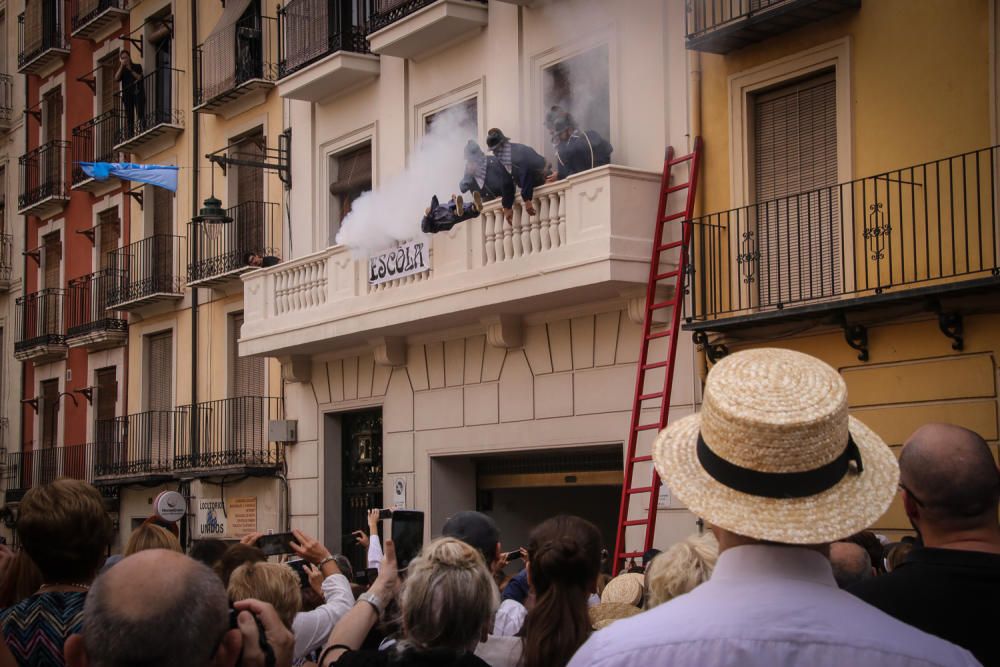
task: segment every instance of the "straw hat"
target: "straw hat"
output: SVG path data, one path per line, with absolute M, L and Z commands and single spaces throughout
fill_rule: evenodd
M 627 618 L 639 614 L 642 610 L 635 605 L 618 602 L 603 602 L 588 609 L 592 625 L 595 630 L 599 630 L 622 618 Z
M 644 575 L 637 573 L 622 573 L 608 582 L 601 594 L 601 603 L 622 603 L 632 605 L 638 605 L 642 598 L 644 590 Z
M 896 491 L 899 475 L 897 460 L 880 437 L 848 413 L 846 385 L 835 369 L 815 358 L 795 351 L 765 348 L 744 351 L 725 357 L 713 367 L 706 381 L 701 412 L 672 423 L 658 435 L 653 446 L 654 466 L 671 491 L 692 511 L 714 525 L 746 537 L 791 544 L 819 544 L 847 537 L 871 525 L 886 511 Z

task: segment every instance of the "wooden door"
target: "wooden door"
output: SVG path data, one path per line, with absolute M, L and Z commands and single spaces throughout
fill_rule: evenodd
M 264 230 L 266 211 L 264 203 L 264 171 L 260 168 L 238 165 L 236 178 L 237 192 L 236 202 L 238 206 L 235 222 L 236 226 L 237 254 L 241 261 L 247 252 L 254 252 L 263 256 L 273 251 L 266 247 Z M 236 150 L 241 159 L 263 162 L 265 157 L 265 140 L 261 131 L 257 131 L 239 141 Z
M 151 469 L 161 469 L 170 462 L 170 448 L 174 431 L 173 397 L 172 332 L 168 331 L 147 337 L 146 379 L 146 405 L 145 426 L 143 435 L 148 446 L 148 458 Z
M 44 116 L 43 141 L 47 143 L 62 140 L 63 97 L 60 86 L 56 87 L 44 95 Z M 43 197 L 54 193 L 57 186 L 62 180 L 62 173 L 64 157 L 62 149 L 55 145 L 50 145 L 50 147 L 42 152 L 41 161 L 43 192 Z
M 43 325 L 43 329 L 40 333 L 49 336 L 58 336 L 60 332 L 60 322 L 62 306 L 62 297 L 59 289 L 61 285 L 61 270 L 62 248 L 60 233 L 56 232 L 43 237 L 43 290 L 39 296 L 40 316 L 40 321 Z

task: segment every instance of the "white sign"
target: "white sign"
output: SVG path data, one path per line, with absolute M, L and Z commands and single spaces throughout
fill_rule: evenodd
M 397 477 L 393 479 L 392 488 L 392 500 L 391 505 L 393 509 L 402 509 L 406 507 L 406 481 L 405 477 Z
M 224 500 L 218 498 L 212 499 L 205 498 L 197 500 L 197 524 L 198 532 L 201 537 L 212 537 L 223 538 L 226 534 L 227 519 Z
M 185 516 L 186 512 L 186 503 L 182 495 L 176 491 L 165 491 L 158 494 L 154 501 L 154 506 L 156 515 L 165 521 L 172 522 L 176 522 Z
M 668 509 L 671 505 L 671 493 L 669 488 L 665 483 L 661 483 L 659 490 L 657 501 L 657 509 Z
M 429 244 L 424 241 L 412 241 L 369 257 L 368 280 L 369 284 L 376 285 L 400 278 L 425 272 L 430 271 Z

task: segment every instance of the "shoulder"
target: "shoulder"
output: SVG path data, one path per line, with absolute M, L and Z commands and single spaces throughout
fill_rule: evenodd
M 390 652 L 386 651 L 368 650 L 363 650 L 359 651 L 352 651 L 345 653 L 339 658 L 335 664 L 339 666 L 350 667 L 382 667 L 388 665 Z
M 909 597 L 909 593 L 914 592 L 915 578 L 919 578 L 919 574 L 913 569 L 905 567 L 896 571 L 864 581 L 849 588 L 848 592 L 865 601 L 876 606 L 881 601 L 888 599 L 898 600 L 900 596 Z

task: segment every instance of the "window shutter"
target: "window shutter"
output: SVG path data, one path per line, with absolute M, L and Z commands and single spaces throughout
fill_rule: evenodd
M 833 74 L 828 73 L 762 93 L 755 98 L 753 108 L 753 191 L 757 205 L 750 213 L 756 215 L 756 247 L 759 252 L 758 306 L 762 307 L 829 296 L 839 293 L 841 285 L 841 239 L 839 201 L 833 188 L 837 182 L 836 87 Z
M 230 397 L 251 396 L 264 396 L 264 359 L 259 357 L 241 357 L 238 352 L 238 342 L 240 330 L 244 322 L 244 315 L 242 313 L 230 316 L 229 336 L 228 347 L 229 351 Z
M 46 380 L 41 383 L 41 448 L 45 449 L 55 447 L 58 432 L 59 394 L 59 380 Z
M 147 403 L 146 410 L 170 410 L 172 406 L 172 332 L 163 332 L 148 337 L 148 351 L 146 383 Z
M 103 420 L 113 420 L 116 416 L 117 395 L 118 391 L 117 370 L 114 366 L 97 370 L 95 379 L 97 391 L 95 410 L 95 418 L 99 423 Z
M 111 265 L 109 254 L 118 248 L 120 233 L 120 222 L 117 207 L 100 212 L 99 217 L 100 254 L 99 263 L 101 268 L 109 268 Z

